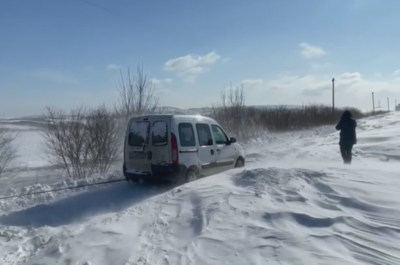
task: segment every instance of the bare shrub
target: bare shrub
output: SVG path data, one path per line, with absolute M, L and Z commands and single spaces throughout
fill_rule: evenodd
M 259 113 L 253 110 L 255 108 L 250 108 L 245 105 L 245 97 L 244 90 L 243 86 L 233 88 L 231 85 L 227 93 L 225 89 L 221 92 L 221 102 L 212 106 L 210 116 L 219 122 L 228 133 L 233 136 L 240 140 L 244 140 L 256 137 L 260 135 L 260 129 L 256 122 Z
M 46 122 L 46 126 L 42 129 L 42 134 L 45 140 L 45 146 L 48 153 L 49 162 L 58 167 L 62 168 L 66 173 L 68 177 L 72 179 L 77 178 L 84 178 L 94 173 L 94 166 L 92 162 L 93 158 L 90 151 L 93 143 L 88 142 L 87 131 L 85 127 L 85 115 L 87 110 L 83 105 L 68 112 L 50 107 L 47 107 L 44 115 Z
M 93 141 L 92 152 L 96 153 L 95 160 L 96 158 L 96 171 L 102 174 L 106 173 L 114 162 L 116 162 L 119 156 L 120 137 L 117 125 L 117 120 L 114 113 L 105 107 L 105 105 L 100 105 L 100 106 L 89 111 L 87 118 L 87 126 L 88 134 Z
M 238 137 L 238 139 L 245 140 L 260 136 L 264 131 L 275 132 L 280 132 L 293 131 L 307 129 L 319 126 L 330 125 L 335 124 L 340 118 L 344 110 L 347 109 L 353 113 L 353 117 L 357 119 L 369 116 L 382 114 L 386 112 L 371 112 L 365 113 L 355 108 L 336 108 L 332 112 L 332 107 L 327 105 L 315 104 L 307 105 L 296 107 L 279 106 L 275 107 L 261 107 L 245 106 L 245 96 L 243 91 L 243 87 L 230 88 L 228 95 L 224 90 L 221 95 L 221 103 L 213 106 L 210 116 L 216 120 L 230 133 Z
M 263 110 L 260 110 L 259 120 L 258 121 L 261 126 L 269 130 L 269 131 L 278 132 L 307 129 L 319 126 L 330 125 L 335 124 L 340 118 L 345 109 L 349 110 L 353 113 L 353 117 L 357 119 L 362 118 L 368 115 L 355 108 L 335 108 L 333 112 L 331 106 L 316 104 L 312 104 L 296 108 L 290 108 L 283 106 L 276 108 L 267 108 Z
M 114 114 L 103 105 L 99 107 L 91 109 L 81 106 L 73 109 L 68 112 L 47 106 L 45 114 L 46 125 L 42 130 L 42 134 L 45 140 L 45 147 L 48 154 L 49 162 L 58 167 L 62 168 L 66 173 L 68 178 L 75 179 L 80 179 L 88 177 L 95 173 L 105 173 L 116 159 L 118 155 L 119 141 Z
M 10 166 L 17 156 L 17 153 L 18 149 L 14 144 L 15 140 L 20 136 L 16 133 L 12 133 L 9 129 L 5 128 L 0 128 L 0 179 L 4 174 L 4 173 L 11 170 Z

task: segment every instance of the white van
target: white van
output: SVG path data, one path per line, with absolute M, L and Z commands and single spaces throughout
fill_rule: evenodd
M 147 115 L 133 118 L 129 121 L 126 132 L 124 148 L 124 157 L 123 172 L 127 181 L 140 182 L 154 181 L 169 182 L 180 184 L 193 181 L 199 178 L 215 174 L 236 167 L 243 167 L 245 163 L 244 149 L 237 143 L 234 137 L 229 138 L 215 120 L 207 117 L 196 115 Z

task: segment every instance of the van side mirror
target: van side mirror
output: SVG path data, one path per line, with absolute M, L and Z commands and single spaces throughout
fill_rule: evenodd
M 236 142 L 236 138 L 235 137 L 231 137 L 229 142 L 231 143 L 235 143 Z

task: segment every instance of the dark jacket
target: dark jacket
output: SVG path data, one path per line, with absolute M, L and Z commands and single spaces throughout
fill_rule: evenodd
M 357 140 L 356 133 L 357 122 L 351 117 L 351 113 L 349 112 L 344 112 L 342 116 L 340 121 L 339 122 L 336 126 L 336 130 L 340 130 L 340 140 L 339 144 L 356 144 Z

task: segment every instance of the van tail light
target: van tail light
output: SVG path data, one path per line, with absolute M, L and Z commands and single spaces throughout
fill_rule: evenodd
M 177 139 L 175 134 L 173 133 L 171 133 L 171 151 L 172 163 L 173 165 L 177 165 L 179 164 L 178 147 Z

